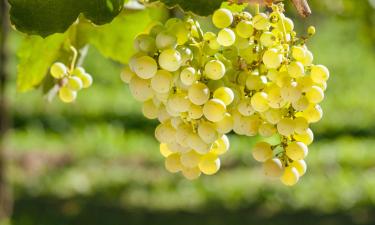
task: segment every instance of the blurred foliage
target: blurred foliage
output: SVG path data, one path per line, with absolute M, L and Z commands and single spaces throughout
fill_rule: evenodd
M 310 0 L 314 15 L 303 22 L 288 4 L 288 12 L 296 21 L 297 30 L 302 34 L 311 23 L 317 27 L 317 35 L 308 43 L 315 55 L 315 62 L 327 65 L 331 72 L 326 99 L 323 104 L 325 114 L 324 119 L 313 127 L 316 134 L 316 142 L 312 145 L 307 161 L 309 171 L 296 187 L 287 188 L 262 176 L 260 165 L 251 158 L 250 150 L 259 137 L 251 138 L 230 136 L 232 145 L 231 150 L 223 159 L 223 167 L 217 175 L 190 182 L 177 175 L 166 173 L 157 143 L 153 136 L 155 122 L 144 119 L 140 112 L 140 105 L 131 97 L 128 88 L 119 79 L 120 65 L 101 56 L 98 50 L 91 46 L 84 65 L 95 78 L 94 86 L 81 94 L 76 103 L 69 105 L 62 104 L 57 100 L 47 104 L 40 91 L 34 91 L 27 94 L 15 93 L 16 58 L 15 53 L 20 37 L 16 32 L 11 34 L 9 46 L 12 57 L 7 68 L 13 75 L 7 89 L 13 126 L 6 141 L 7 154 L 10 159 L 8 177 L 14 189 L 16 203 L 12 222 L 16 225 L 45 225 L 88 224 L 92 225 L 145 224 L 205 224 L 209 225 L 234 224 L 338 224 L 375 224 L 375 102 L 372 97 L 375 84 L 375 63 L 374 11 L 375 4 L 373 0 L 360 0 L 356 1 L 342 0 L 326 1 Z

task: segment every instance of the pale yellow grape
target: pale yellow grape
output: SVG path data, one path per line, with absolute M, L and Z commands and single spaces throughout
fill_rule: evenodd
M 238 112 L 242 115 L 244 116 L 248 116 L 252 115 L 256 112 L 251 103 L 251 98 L 244 98 L 238 103 L 237 108 Z
M 323 111 L 320 105 L 315 105 L 311 104 L 307 109 L 303 111 L 301 115 L 310 123 L 315 123 L 322 119 L 323 113 Z
M 182 172 L 183 176 L 187 179 L 190 180 L 194 180 L 198 178 L 201 174 L 201 172 L 199 168 L 197 167 L 193 168 L 189 168 L 183 167 Z
M 139 101 L 145 101 L 152 98 L 153 94 L 153 91 L 151 87 L 150 80 L 148 80 L 142 79 L 137 76 L 134 76 L 131 80 L 129 84 L 129 88 L 134 98 Z
M 286 154 L 290 159 L 295 160 L 300 160 L 304 159 L 307 155 L 308 153 L 308 149 L 306 145 L 302 142 L 290 142 L 285 149 Z
M 192 51 L 189 47 L 185 46 L 178 46 L 177 49 L 180 52 L 181 56 L 181 61 L 182 59 L 181 64 L 183 65 L 187 63 L 188 61 L 192 60 L 193 56 L 193 52 Z
M 78 75 L 74 74 L 74 75 L 78 76 L 81 80 L 83 85 L 83 88 L 87 88 L 91 86 L 93 82 L 93 79 L 91 75 L 85 72 L 83 73 L 82 73 Z
M 203 141 L 198 134 L 191 132 L 188 137 L 188 144 L 190 148 L 196 151 L 201 154 L 205 154 L 209 152 L 210 150 L 211 145 L 208 144 Z
M 259 126 L 260 126 L 262 121 L 261 120 L 257 115 L 251 115 L 253 116 L 245 117 L 241 117 L 241 119 L 240 123 L 242 124 L 243 128 L 244 135 L 249 136 L 253 136 L 257 135 L 259 130 Z
M 311 69 L 311 77 L 313 81 L 317 83 L 321 83 L 326 82 L 329 78 L 329 71 L 326 66 L 320 65 L 313 65 Z
M 306 132 L 309 126 L 309 125 L 306 119 L 302 117 L 298 117 L 293 120 L 294 122 L 295 133 L 300 134 L 302 134 Z
M 237 24 L 236 28 L 236 32 L 238 36 L 244 38 L 248 38 L 253 35 L 254 31 L 254 29 L 253 25 L 250 21 L 242 20 Z
M 163 51 L 160 53 L 158 61 L 161 68 L 168 71 L 172 72 L 177 71 L 180 67 L 182 63 L 182 59 L 181 55 L 177 50 L 173 49 L 167 49 Z
M 211 99 L 205 103 L 203 107 L 203 113 L 206 118 L 210 121 L 215 122 L 217 122 L 223 119 L 225 115 L 226 111 L 226 107 L 224 103 L 221 100 L 217 99 Z
M 171 155 L 172 154 L 174 153 L 168 148 L 168 147 L 166 143 L 160 143 L 159 149 L 162 156 L 166 158 L 167 157 Z
M 194 82 L 198 80 L 198 76 L 195 69 L 192 67 L 187 67 L 181 71 L 180 76 L 181 82 L 185 85 L 189 86 L 193 84 Z
M 158 33 L 155 40 L 156 46 L 159 50 L 165 50 L 163 49 L 173 48 L 175 47 L 177 43 L 177 39 L 176 36 L 166 31 L 161 31 L 163 32 Z
M 259 130 L 259 134 L 264 137 L 269 137 L 273 136 L 276 132 L 276 129 L 274 125 L 268 123 L 264 123 L 260 125 Z
M 201 158 L 202 158 L 202 155 L 198 154 L 196 151 L 192 150 L 191 151 L 181 154 L 180 160 L 183 166 L 188 168 L 192 168 L 197 167 L 199 163 Z
M 208 154 L 204 156 L 203 156 L 199 164 L 199 168 L 201 172 L 207 175 L 212 175 L 216 173 L 217 173 L 220 168 L 221 164 L 220 159 L 214 154 Z
M 214 142 L 218 139 L 219 135 L 214 124 L 211 122 L 206 121 L 202 121 L 198 126 L 198 134 L 201 138 L 202 140 L 208 144 L 210 144 Z
M 284 170 L 283 165 L 280 159 L 276 158 L 275 158 L 267 160 L 263 164 L 263 173 L 267 176 L 273 178 L 277 178 L 282 176 Z
M 282 87 L 281 88 L 280 92 L 283 99 L 288 102 L 294 102 L 301 98 L 302 94 L 302 92 L 299 88 L 296 82 L 293 82 L 289 84 Z
M 72 76 L 68 78 L 68 80 L 67 87 L 72 90 L 74 91 L 78 91 L 82 89 L 83 87 L 83 83 L 81 79 L 79 77 L 75 76 Z
M 180 117 L 172 117 L 170 120 L 170 122 L 172 126 L 174 129 L 178 129 L 184 122 Z M 177 136 L 177 133 L 176 134 Z
M 187 124 L 182 123 L 176 130 L 175 138 L 176 142 L 182 146 L 186 147 L 189 146 L 189 137 L 193 132 L 192 127 Z
M 310 76 L 303 76 L 305 77 L 301 77 L 297 79 L 296 80 L 297 83 L 299 88 L 302 92 L 306 92 L 307 91 L 313 86 L 313 82 Z
M 177 152 L 181 154 L 181 153 L 185 153 L 191 150 L 189 147 L 186 147 L 179 144 L 175 142 L 170 142 L 172 143 L 167 143 L 168 148 L 173 152 Z
M 276 81 L 276 80 L 278 76 L 278 71 L 275 69 L 269 69 L 267 74 L 267 78 L 271 81 L 274 81 L 272 82 Z
M 233 45 L 235 42 L 236 38 L 235 34 L 232 29 L 227 28 L 223 28 L 225 29 L 220 30 L 217 37 L 217 42 L 221 45 L 227 47 Z
M 267 47 L 271 47 L 275 45 L 277 40 L 276 36 L 271 32 L 267 31 L 265 33 L 264 31 L 260 37 L 260 41 L 263 46 Z
M 135 60 L 135 63 L 133 68 L 135 73 L 141 78 L 144 79 L 148 79 L 153 77 L 157 71 L 157 64 L 155 60 L 152 57 L 148 56 L 141 56 Z
M 166 109 L 166 110 L 170 116 L 175 117 L 180 116 L 180 112 L 176 110 L 173 106 L 173 104 L 170 104 L 170 101 L 168 101 L 165 107 Z
M 320 87 L 316 86 L 312 86 L 311 89 L 306 92 L 306 97 L 309 101 L 310 102 L 316 104 L 322 102 L 324 98 L 324 92 Z
M 136 75 L 130 68 L 129 66 L 125 66 L 122 70 L 120 76 L 121 80 L 125 83 L 129 84 L 130 81 L 132 77 Z
M 208 87 L 203 83 L 199 82 L 195 82 L 188 90 L 188 97 L 191 102 L 197 105 L 202 105 L 206 103 L 209 99 L 210 95 L 210 91 Z
M 137 51 L 141 51 L 153 54 L 156 51 L 155 40 L 154 38 L 146 34 L 141 34 L 137 36 L 134 41 L 134 47 Z
M 165 70 L 158 70 L 155 75 L 155 76 L 152 77 L 151 82 L 151 86 L 153 90 L 159 93 L 165 93 L 169 92 L 172 85 L 173 79 L 173 77 L 171 73 Z
M 274 82 L 277 86 L 282 87 L 290 85 L 293 81 L 293 78 L 291 78 L 286 70 L 280 70 L 276 79 Z M 284 68 L 286 67 L 281 67 Z
M 154 119 L 158 118 L 159 112 L 159 107 L 156 106 L 152 100 L 147 100 L 149 101 L 145 101 L 142 105 L 142 112 L 145 117 L 149 119 Z
M 295 62 L 291 62 L 287 67 L 289 75 L 294 78 L 298 78 L 304 76 L 305 70 L 304 72 L 304 67 L 302 63 L 297 61 L 293 61 Z
M 212 32 L 209 31 L 209 32 L 204 33 L 203 35 L 203 39 L 206 41 L 208 41 L 216 38 L 216 34 Z
M 277 127 L 278 133 L 284 136 L 288 136 L 294 133 L 295 127 L 294 121 L 290 118 L 283 118 L 277 123 Z
M 217 131 L 222 134 L 229 133 L 233 128 L 234 122 L 232 117 L 231 114 L 227 113 L 225 113 L 224 118 L 222 120 L 215 122 L 216 128 Z
M 302 59 L 304 60 L 300 60 L 303 64 L 305 66 L 310 66 L 312 63 L 314 58 L 312 52 L 308 50 L 306 50 L 306 53 L 304 58 Z
M 172 95 L 169 99 L 167 104 L 168 104 L 169 107 L 173 108 L 174 111 L 179 112 L 186 112 L 189 110 L 191 102 L 190 102 L 188 98 L 187 93 L 179 92 L 181 93 L 176 93 Z
M 297 111 L 303 111 L 308 108 L 310 103 L 306 96 L 303 96 L 296 101 L 292 102 L 292 107 Z
M 308 34 L 311 36 L 315 34 L 316 30 L 314 26 L 309 26 L 307 32 L 308 30 Z
M 242 38 L 237 36 L 235 41 L 234 46 L 238 48 L 239 50 L 249 48 L 252 43 L 248 40 L 250 39 Z
M 289 33 L 294 30 L 294 25 L 293 21 L 289 18 L 286 17 L 282 17 L 282 20 L 284 24 L 286 31 L 287 32 Z
M 323 82 L 319 84 L 317 83 L 314 84 L 319 87 L 324 91 L 327 89 L 327 82 Z
M 267 93 L 268 95 L 268 99 L 269 105 L 270 107 L 275 109 L 282 108 L 286 103 L 286 102 L 282 97 L 281 93 L 281 89 L 277 86 L 273 86 Z
M 75 101 L 75 100 L 77 96 L 77 92 L 73 90 L 72 90 L 65 86 L 65 87 L 60 88 L 59 93 L 59 97 L 62 102 L 67 103 L 71 103 L 71 102 Z
M 64 76 L 68 74 L 68 69 L 64 64 L 60 62 L 57 62 L 53 64 L 50 69 L 50 73 L 54 78 L 59 79 L 63 78 Z
M 155 132 L 155 136 L 158 141 L 162 143 L 169 143 L 173 142 L 174 138 L 176 134 L 176 130 L 172 127 L 170 123 L 163 123 L 165 124 L 160 124 L 156 127 Z
M 282 114 L 280 110 L 276 109 L 270 109 L 265 112 L 264 111 L 264 116 L 267 122 L 271 123 L 272 124 L 277 124 L 282 118 Z
M 303 47 L 297 46 L 293 46 L 292 49 L 292 54 L 293 58 L 299 61 L 303 60 L 306 55 L 305 49 Z
M 231 88 L 225 87 L 221 87 L 217 89 L 214 92 L 213 96 L 214 98 L 222 100 L 224 103 L 224 104 L 228 106 L 229 105 L 233 102 L 234 98 L 234 93 Z
M 222 135 L 222 137 L 215 141 L 210 152 L 217 155 L 221 155 L 225 153 L 229 150 L 230 146 L 230 143 L 228 137 L 226 135 Z
M 259 112 L 263 112 L 269 109 L 268 99 L 268 95 L 264 92 L 258 92 L 252 96 L 251 99 L 251 104 L 254 109 Z
M 314 135 L 311 129 L 309 128 L 308 128 L 305 133 L 300 134 L 296 134 L 293 136 L 296 141 L 302 142 L 308 146 L 309 145 L 313 142 L 314 139 Z
M 247 77 L 246 81 L 246 85 L 247 89 L 252 90 L 260 90 L 264 88 L 267 82 L 264 78 L 263 80 L 262 77 L 257 75 L 251 75 Z
M 296 160 L 298 161 L 294 161 L 288 166 L 296 168 L 298 172 L 299 176 L 300 177 L 301 177 L 306 173 L 307 167 L 306 162 L 303 160 Z
M 273 154 L 273 152 L 270 144 L 266 142 L 260 142 L 256 144 L 252 151 L 252 155 L 254 159 L 260 162 L 264 162 L 272 158 Z
M 231 113 L 233 120 L 233 128 L 232 128 L 235 133 L 240 135 L 244 135 L 245 133 L 245 127 L 242 121 L 244 118 L 237 110 L 233 110 Z
M 191 119 L 200 119 L 203 115 L 203 111 L 202 107 L 194 104 L 191 104 L 189 110 L 188 109 L 188 114 Z
M 171 116 L 170 116 L 165 107 L 161 106 L 159 109 L 158 116 L 158 121 L 161 123 L 163 123 L 170 119 Z
M 227 9 L 222 8 L 215 11 L 212 17 L 212 21 L 214 25 L 218 28 L 223 28 L 227 27 L 231 25 L 233 21 L 233 15 L 231 11 Z
M 277 49 L 268 49 L 263 55 L 263 62 L 266 66 L 266 67 L 270 69 L 274 69 L 278 68 L 281 64 L 283 59 L 283 56 L 279 53 Z
M 295 185 L 298 182 L 299 178 L 299 174 L 296 168 L 288 166 L 289 167 L 286 167 L 284 171 L 282 176 L 281 177 L 281 181 L 284 185 L 291 186 Z
M 255 29 L 260 30 L 268 30 L 271 25 L 268 19 L 268 16 L 264 13 L 260 13 L 254 16 L 252 22 L 253 20 L 253 25 Z
M 180 154 L 178 153 L 172 153 L 174 154 L 170 154 L 165 160 L 165 167 L 167 170 L 168 171 L 172 173 L 176 173 L 182 170 L 182 165 L 180 159 Z
M 221 79 L 224 75 L 226 71 L 224 64 L 221 61 L 217 60 L 210 60 L 205 66 L 205 74 L 209 79 L 213 80 L 217 80 Z

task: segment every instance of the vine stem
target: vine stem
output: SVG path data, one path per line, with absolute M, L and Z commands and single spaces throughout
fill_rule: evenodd
M 258 2 L 255 6 L 255 10 L 256 14 L 259 14 L 260 12 L 260 5 Z
M 72 46 L 70 46 L 70 48 L 73 52 L 73 57 L 70 67 L 70 72 L 74 72 L 73 71 L 75 67 L 78 55 L 78 51 Z

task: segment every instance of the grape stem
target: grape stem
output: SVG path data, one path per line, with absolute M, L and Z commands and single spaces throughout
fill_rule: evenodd
M 78 53 L 76 49 L 72 46 L 70 46 L 70 48 L 73 52 L 73 57 L 70 67 L 70 73 L 72 73 L 75 67 L 78 55 Z

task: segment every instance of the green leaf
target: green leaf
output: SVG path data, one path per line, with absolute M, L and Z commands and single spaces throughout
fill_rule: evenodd
M 15 25 L 17 29 L 24 33 L 40 35 L 44 37 L 56 33 L 64 33 L 68 28 L 76 19 L 82 13 L 95 24 L 101 25 L 110 22 L 117 15 L 121 12 L 123 6 L 124 0 L 8 0 L 11 6 L 10 12 L 11 22 Z
M 105 56 L 121 63 L 127 63 L 129 59 L 134 52 L 133 43 L 134 38 L 140 33 L 144 32 L 150 25 L 154 21 L 159 21 L 167 18 L 167 12 L 165 8 L 154 8 L 150 7 L 145 10 L 139 11 L 133 11 L 131 10 L 125 11 L 115 18 L 111 23 L 101 26 L 93 26 L 89 23 L 81 22 L 77 29 L 79 33 L 77 36 L 86 40 L 87 42 L 95 47 Z
M 44 39 L 38 36 L 29 36 L 25 37 L 17 54 L 19 59 L 17 85 L 17 89 L 22 92 L 29 90 L 39 85 L 47 73 L 50 66 L 59 56 L 62 48 L 66 39 L 67 34 L 54 34 Z
M 222 2 L 225 2 L 225 0 L 160 0 L 160 2 L 162 2 L 168 6 L 171 7 L 179 6 L 185 11 L 190 11 L 198 15 L 205 16 L 207 16 L 213 13 L 216 9 L 220 8 Z M 151 1 L 155 1 L 157 0 L 153 0 Z

